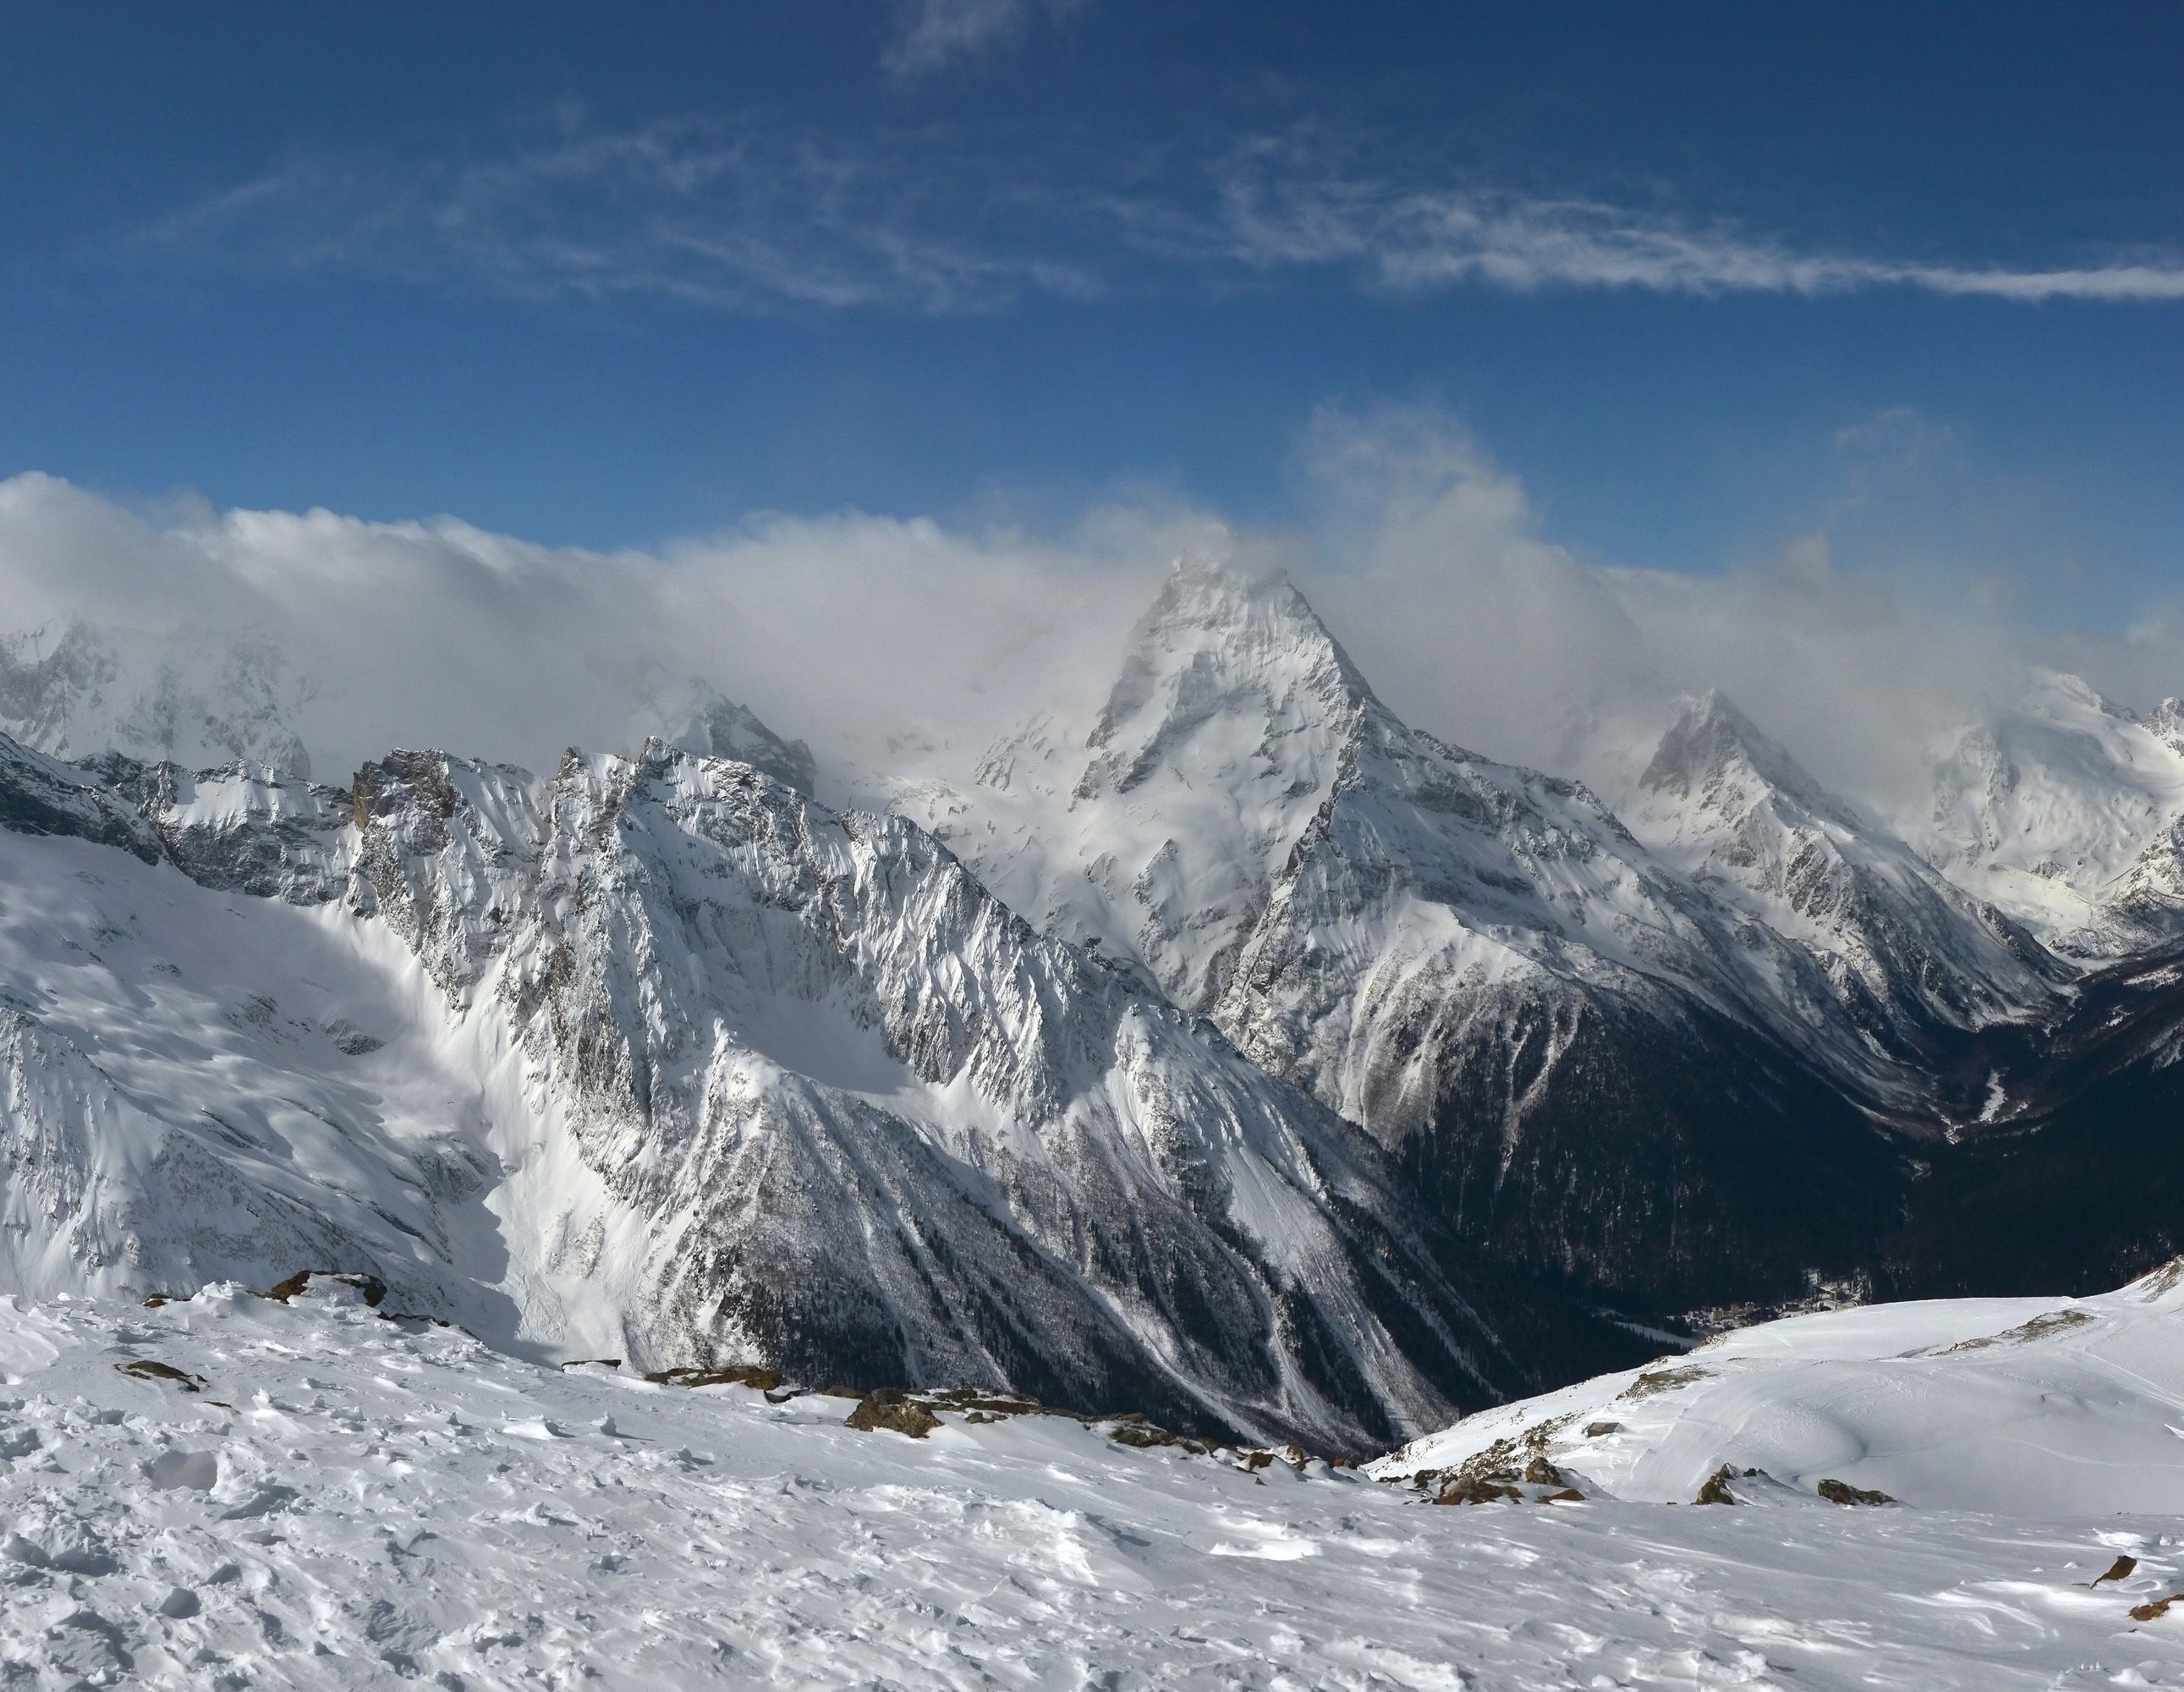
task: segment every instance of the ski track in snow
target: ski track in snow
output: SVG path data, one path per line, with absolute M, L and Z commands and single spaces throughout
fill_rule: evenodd
M 1279 1688 L 2071 1688 L 2184 1685 L 2184 1617 L 2134 1624 L 2128 1609 L 2184 1586 L 2184 1535 L 2166 1518 L 2025 1521 L 1924 1511 L 1711 1509 L 1634 1504 L 1439 1508 L 1354 1471 L 1127 1450 L 1072 1420 L 1029 1417 L 971 1427 L 953 1416 L 927 1440 L 844 1428 L 843 1399 L 657 1387 L 596 1366 L 555 1371 L 492 1352 L 457 1331 L 388 1321 L 323 1282 L 288 1307 L 223 1287 L 159 1309 L 0 1304 L 0 1685 L 231 1687 L 1206 1686 Z M 202 1393 L 119 1371 L 144 1359 L 204 1376 Z M 2120 1551 L 2140 1560 L 2128 1580 L 2089 1585 Z

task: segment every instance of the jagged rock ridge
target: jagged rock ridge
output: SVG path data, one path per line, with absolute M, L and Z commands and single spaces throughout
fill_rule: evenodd
M 1606 1337 L 1580 1313 L 1487 1273 L 1465 1297 L 1462 1254 L 1401 1195 L 1369 1140 L 1245 1061 L 1207 1028 L 1009 913 L 944 848 L 902 818 L 831 812 L 753 768 L 653 744 L 637 759 L 571 756 L 551 780 L 436 754 L 398 753 L 362 769 L 347 796 L 245 768 L 192 775 L 113 761 L 95 774 L 20 754 L 18 786 L 67 833 L 134 847 L 129 878 L 107 876 L 77 845 L 0 835 L 28 877 L 101 876 L 92 927 L 142 949 L 123 969 L 92 968 L 15 1035 L 74 1042 L 75 1091 L 136 1114 L 114 1133 L 153 1148 L 147 1164 L 111 1170 L 68 1109 L 18 1096 L 10 1122 L 22 1195 L 46 1193 L 32 1236 L 46 1285 L 133 1287 L 342 1261 L 382 1276 L 409 1304 L 526 1337 L 671 1364 L 760 1358 L 813 1378 L 1005 1385 L 1067 1404 L 1154 1410 L 1182 1425 L 1248 1428 L 1354 1449 L 1538 1379 L 1537 1356 Z M 182 932 L 226 916 L 242 946 L 310 956 L 250 996 L 197 982 Z M 229 1176 L 233 1225 L 192 1221 L 159 1172 L 208 1146 Z M 144 1051 L 106 1059 L 130 987 L 166 968 L 183 986 Z M 209 1069 L 253 1096 L 293 1097 L 297 1109 L 238 1120 L 194 1076 Z M 323 1192 L 315 1233 L 292 1226 L 300 1193 Z M 1500 1309 L 1526 1341 L 1520 1360 L 1495 1327 Z M 281 1143 L 298 1148 L 294 1172 L 265 1170 Z M 76 1248 L 134 1232 L 127 1252 Z M 315 992 L 339 1002 L 299 1016 Z

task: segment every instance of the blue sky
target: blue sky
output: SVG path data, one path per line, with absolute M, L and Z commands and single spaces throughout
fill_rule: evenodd
M 1926 552 L 2014 573 L 2054 619 L 2117 623 L 2179 586 L 2184 444 L 2184 9 L 2164 6 L 1119 4 L 1109 0 L 819 0 L 801 8 L 406 4 L 38 7 L 12 16 L 0 120 L 0 474 L 38 468 L 124 501 L 192 490 L 220 507 L 314 507 L 387 520 L 443 511 L 554 545 L 650 544 L 764 509 L 1056 520 L 1119 489 L 1152 489 L 1256 524 L 1305 520 L 1314 494 L 1301 457 L 1321 408 L 1430 404 L 1525 487 L 1540 529 L 1585 560 L 1710 570 L 1825 527 L 1852 563 L 1909 569 Z

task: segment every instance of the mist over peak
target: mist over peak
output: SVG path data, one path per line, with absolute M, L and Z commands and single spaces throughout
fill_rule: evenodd
M 1720 689 L 1822 785 L 1908 836 L 1932 813 L 1935 773 L 1971 728 L 2061 690 L 2152 709 L 2184 673 L 2184 641 L 2142 617 L 2125 634 L 2042 626 L 1998 601 L 1988 578 L 1934 570 L 1914 579 L 1858 570 L 1811 535 L 1756 563 L 1701 573 L 1588 562 L 1554 542 L 1522 484 L 1436 412 L 1322 413 L 1305 447 L 1308 522 L 1256 528 L 1167 499 L 1113 499 L 1044 527 L 866 514 L 766 515 L 650 550 L 552 548 L 448 518 L 380 523 L 326 512 L 216 511 L 196 500 L 137 510 L 35 472 L 0 482 L 0 726 L 41 749 L 339 773 L 395 745 L 437 745 L 543 768 L 569 744 L 619 749 L 690 727 L 710 695 L 736 701 L 785 743 L 804 741 L 819 773 L 887 768 L 918 745 L 964 767 L 1032 715 L 1090 725 L 1129 678 L 1133 645 L 1159 623 L 1287 618 L 1320 632 L 1337 664 L 1416 726 L 1496 757 L 1582 779 L 1613 801 L 1636 785 L 1683 699 Z

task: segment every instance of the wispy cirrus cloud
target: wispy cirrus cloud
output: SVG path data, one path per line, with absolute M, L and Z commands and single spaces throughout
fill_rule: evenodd
M 1552 288 L 1609 288 L 1695 295 L 1765 293 L 1816 296 L 1895 288 L 2035 303 L 2057 299 L 2118 302 L 2184 300 L 2184 254 L 2140 254 L 2098 264 L 2020 268 L 1934 262 L 1814 248 L 1682 213 L 1637 209 L 1587 196 L 1528 194 L 1379 167 L 1372 161 L 1329 157 L 1336 148 L 1261 137 L 1240 143 L 1210 167 L 1212 214 L 1180 221 L 1150 205 L 1128 209 L 1156 238 L 1262 271 L 1342 266 L 1393 291 L 1421 293 L 1469 284 L 1528 293 Z
M 1813 246 L 1666 204 L 1636 207 L 1595 194 L 1529 193 L 1398 159 L 1393 147 L 1269 138 L 1127 154 L 1054 141 L 1017 147 L 947 126 L 850 137 L 776 126 L 758 117 L 689 116 L 611 131 L 572 118 L 479 154 L 401 160 L 390 155 L 306 158 L 181 210 L 136 235 L 131 250 L 160 260 L 279 274 L 341 269 L 469 293 L 538 301 L 660 299 L 707 310 L 867 310 L 940 316 L 989 312 L 1034 296 L 1085 300 L 1117 291 L 1261 285 L 1313 271 L 1349 276 L 1369 292 L 1613 290 L 1702 297 L 1769 294 L 1816 298 L 1891 289 L 2033 304 L 2058 299 L 2120 304 L 2184 301 L 2184 254 L 2152 250 L 2034 265 L 2004 265 Z
M 658 299 L 734 314 L 792 308 L 879 309 L 940 316 L 983 312 L 1028 291 L 1085 298 L 1102 287 L 1097 271 L 997 226 L 1013 196 L 1010 185 L 944 137 L 910 133 L 882 148 L 772 126 L 759 120 L 693 116 L 609 131 L 568 116 L 548 131 L 479 155 L 407 161 L 368 155 L 307 157 L 185 209 L 136 233 L 133 254 L 267 273 L 352 271 L 469 293 L 536 301 Z
M 898 8 L 902 20 L 900 31 L 883 55 L 883 65 L 897 77 L 911 79 L 924 76 L 967 60 L 981 59 L 1022 40 L 1039 13 L 1057 24 L 1088 7 L 1090 0 L 903 0 Z

